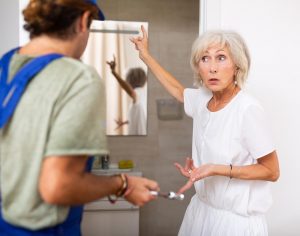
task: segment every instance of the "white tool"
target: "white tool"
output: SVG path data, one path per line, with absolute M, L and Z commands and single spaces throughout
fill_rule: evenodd
M 164 197 L 165 198 L 173 200 L 184 200 L 184 194 L 176 194 L 176 193 L 171 191 L 167 193 L 160 192 L 156 191 L 150 191 L 150 194 L 154 196 Z

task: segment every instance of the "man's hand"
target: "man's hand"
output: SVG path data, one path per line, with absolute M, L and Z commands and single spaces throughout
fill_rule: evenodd
M 159 189 L 158 184 L 154 181 L 145 178 L 133 176 L 127 176 L 128 180 L 128 189 L 124 195 L 125 199 L 133 204 L 138 206 L 142 206 L 146 203 L 152 200 L 156 199 L 156 197 L 150 194 L 150 191 L 159 191 Z

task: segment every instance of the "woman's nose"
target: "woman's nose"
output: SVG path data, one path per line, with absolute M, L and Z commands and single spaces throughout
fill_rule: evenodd
M 212 60 L 210 60 L 208 67 L 209 65 L 209 73 L 213 74 L 217 73 L 218 69 L 218 65 L 217 65 L 216 61 Z
M 217 73 L 217 68 L 213 63 L 212 65 L 211 63 L 209 72 L 213 74 Z

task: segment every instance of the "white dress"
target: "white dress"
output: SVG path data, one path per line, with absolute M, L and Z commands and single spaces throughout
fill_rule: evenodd
M 199 89 L 185 89 L 184 94 L 184 105 L 186 114 L 193 118 L 193 133 L 192 156 L 196 167 L 206 163 L 219 164 L 238 166 L 249 165 L 257 163 L 257 159 L 275 150 L 262 107 L 256 100 L 245 93 L 241 91 L 222 109 L 216 112 L 211 112 L 207 109 L 207 105 L 211 97 L 211 93 L 203 88 Z M 264 236 L 268 235 L 264 214 L 268 210 L 272 203 L 272 198 L 268 181 L 241 180 L 222 176 L 212 176 L 194 183 L 196 193 L 193 197 L 186 211 L 179 233 L 180 236 Z
M 146 115 L 146 96 L 144 91 L 143 88 L 135 88 L 136 96 L 136 102 L 132 104 L 131 105 L 129 109 L 128 116 L 128 123 L 129 121 L 128 127 L 128 131 L 129 135 L 146 135 L 147 118 Z

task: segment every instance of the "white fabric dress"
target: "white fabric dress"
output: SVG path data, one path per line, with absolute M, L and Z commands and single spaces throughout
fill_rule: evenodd
M 129 135 L 146 135 L 147 118 L 146 115 L 146 96 L 144 91 L 143 88 L 135 88 L 136 96 L 136 102 L 132 104 L 131 105 L 129 109 L 128 116 L 128 123 L 129 121 L 128 127 L 128 131 Z
M 245 93 L 241 91 L 222 109 L 216 112 L 210 112 L 207 108 L 207 104 L 212 96 L 210 92 L 203 88 L 199 89 L 185 89 L 184 94 L 184 105 L 186 114 L 193 118 L 193 133 L 192 156 L 196 167 L 206 163 L 240 166 L 255 164 L 259 158 L 274 151 L 274 147 L 262 107 L 256 100 Z M 266 222 L 263 214 L 268 210 L 272 203 L 272 198 L 268 181 L 242 180 L 220 176 L 212 176 L 199 181 L 195 182 L 196 193 L 193 197 L 186 211 L 179 233 L 180 236 L 264 236 L 268 235 Z

